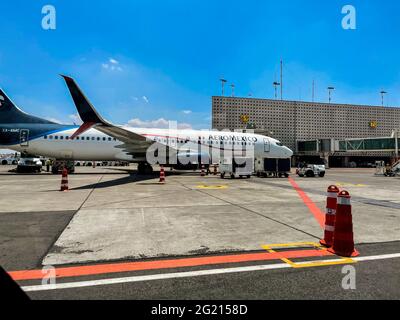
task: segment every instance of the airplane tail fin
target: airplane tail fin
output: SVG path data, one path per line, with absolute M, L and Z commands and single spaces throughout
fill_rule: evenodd
M 72 98 L 83 123 L 79 129 L 71 136 L 72 139 L 78 136 L 88 130 L 94 127 L 99 126 L 108 126 L 111 124 L 103 119 L 96 110 L 81 90 L 73 78 L 67 76 L 61 75 L 64 79 L 69 90 Z
M 1 88 L 0 91 L 0 123 L 6 124 L 19 123 L 34 123 L 53 124 L 53 122 L 47 120 L 32 116 L 24 112 L 15 105 L 9 98 Z
M 69 90 L 72 98 L 79 114 L 83 122 L 86 123 L 107 124 L 107 121 L 102 118 L 81 90 L 73 78 L 67 76 L 61 75 L 64 79 Z

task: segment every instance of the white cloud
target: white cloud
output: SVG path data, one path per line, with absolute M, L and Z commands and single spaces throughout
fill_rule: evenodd
M 71 124 L 71 122 L 72 122 L 77 125 L 81 125 L 83 123 L 78 114 L 79 113 L 74 113 L 76 114 L 71 114 L 67 117 L 62 120 L 56 118 L 50 117 L 45 117 L 46 120 L 54 122 L 58 124 L 67 125 Z
M 145 96 L 143 96 L 142 99 L 147 103 L 149 103 L 149 99 Z
M 108 61 L 108 63 L 102 63 L 101 66 L 103 69 L 111 71 L 121 71 L 123 70 L 121 66 L 119 66 L 119 61 L 116 60 L 112 58 L 109 58 Z
M 46 120 L 59 124 L 66 124 L 64 123 L 60 120 L 55 118 L 49 117 L 45 117 Z
M 73 121 L 73 123 L 79 125 L 83 123 L 79 115 L 77 114 L 79 113 L 74 113 L 76 114 L 72 114 L 68 116 L 69 119 Z
M 192 111 L 190 110 L 185 110 L 182 112 L 186 115 L 192 114 Z
M 131 119 L 128 123 L 128 126 L 138 128 L 154 128 L 167 129 L 171 126 L 169 126 L 169 121 L 163 118 L 162 118 L 155 120 L 145 121 L 137 118 L 133 118 L 135 119 Z M 185 123 L 178 123 L 176 128 L 183 130 L 188 130 L 192 129 L 192 125 Z

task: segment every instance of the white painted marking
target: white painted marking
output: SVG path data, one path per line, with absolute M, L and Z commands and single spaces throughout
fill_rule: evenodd
M 86 287 L 126 283 L 171 279 L 203 276 L 210 275 L 214 275 L 232 273 L 248 272 L 257 271 L 276 269 L 291 268 L 291 266 L 285 263 L 286 264 L 276 264 L 256 266 L 246 267 L 231 268 L 206 270 L 187 272 L 160 274 L 141 276 L 137 276 L 121 278 L 116 278 L 97 280 L 66 283 L 51 285 L 43 285 L 21 287 L 25 292 L 37 291 L 41 291 L 61 289 L 65 289 Z
M 400 258 L 400 253 L 395 253 L 397 254 L 378 255 L 374 256 L 362 257 L 353 258 L 353 260 L 355 260 L 359 262 L 367 261 L 382 260 L 389 259 Z
M 254 266 L 233 268 L 228 268 L 204 270 L 196 271 L 160 274 L 119 278 L 114 278 L 97 280 L 63 283 L 52 285 L 38 285 L 21 287 L 26 292 L 45 291 L 63 289 L 67 289 L 87 287 L 128 283 L 172 279 L 194 277 L 213 275 L 236 273 L 270 270 L 291 268 L 290 264 L 275 264 Z M 400 253 L 395 254 L 379 255 L 373 256 L 352 258 L 358 262 L 382 260 L 400 258 Z M 337 259 L 333 260 L 317 261 L 320 262 L 333 262 L 342 261 L 342 259 Z M 307 264 L 311 262 L 307 260 Z

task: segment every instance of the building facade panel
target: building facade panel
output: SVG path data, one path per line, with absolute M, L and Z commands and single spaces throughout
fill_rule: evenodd
M 215 96 L 212 100 L 212 122 L 213 128 L 219 130 L 228 129 L 232 130 L 245 129 L 250 125 L 254 125 L 256 129 L 281 141 L 295 151 L 297 140 L 328 139 L 338 139 L 380 137 L 390 136 L 393 130 L 400 128 L 400 108 L 374 106 L 318 103 L 294 101 L 287 101 L 264 99 L 227 97 Z

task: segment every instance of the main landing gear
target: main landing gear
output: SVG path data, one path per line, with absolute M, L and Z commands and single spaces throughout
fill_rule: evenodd
M 138 170 L 137 168 L 138 174 L 145 175 L 149 175 L 153 173 L 153 169 L 151 165 L 147 163 L 139 163 L 138 166 Z

